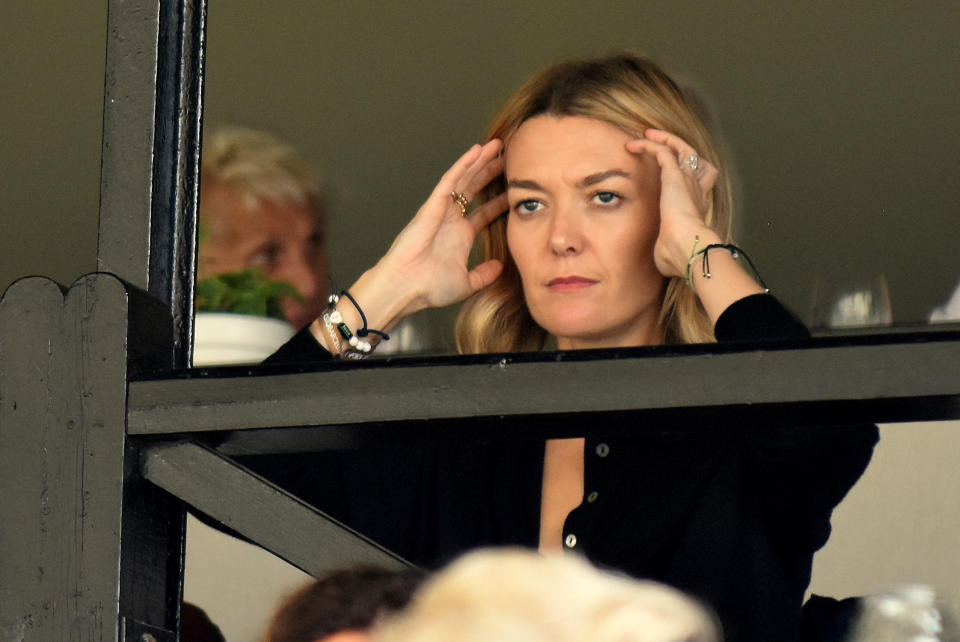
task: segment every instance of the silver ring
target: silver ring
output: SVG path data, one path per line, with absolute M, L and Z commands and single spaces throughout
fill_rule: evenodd
M 682 164 L 684 166 L 689 166 L 692 170 L 697 171 L 699 168 L 699 162 L 700 160 L 698 156 L 692 153 Z

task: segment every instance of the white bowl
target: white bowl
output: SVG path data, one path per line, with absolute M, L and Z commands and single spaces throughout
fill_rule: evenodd
M 295 333 L 292 324 L 282 320 L 233 313 L 201 312 L 195 316 L 193 366 L 204 366 L 253 364 L 258 363 L 274 352 Z

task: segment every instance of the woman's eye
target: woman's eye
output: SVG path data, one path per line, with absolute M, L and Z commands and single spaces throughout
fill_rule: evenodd
M 594 200 L 599 203 L 605 205 L 612 204 L 620 200 L 622 198 L 614 192 L 604 191 L 603 192 L 599 192 L 594 195 Z
M 513 208 L 520 214 L 529 214 L 541 209 L 542 205 L 539 201 L 532 199 L 521 201 Z

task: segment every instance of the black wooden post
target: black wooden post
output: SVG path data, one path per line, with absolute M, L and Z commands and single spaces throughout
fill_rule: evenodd
M 98 267 L 124 280 L 101 274 L 84 277 L 64 296 L 59 286 L 44 279 L 26 279 L 11 287 L 0 304 L 0 543 L 0 639 L 23 641 L 102 641 L 173 642 L 177 637 L 183 561 L 183 503 L 140 477 L 140 453 L 126 438 L 127 377 L 136 369 L 163 369 L 190 364 L 205 14 L 204 0 L 109 0 Z
M 196 238 L 206 6 L 205 0 L 109 0 L 98 258 L 98 271 L 111 272 L 167 303 L 174 327 L 173 360 L 175 367 L 187 367 L 190 361 Z
M 0 640 L 93 642 L 141 640 L 173 641 L 176 637 L 182 557 L 178 549 L 183 535 L 183 510 L 180 502 L 138 477 L 139 455 L 129 444 L 125 433 L 127 382 L 129 369 L 169 366 L 170 323 L 166 307 L 108 275 L 92 275 L 79 280 L 65 296 L 58 285 L 44 278 L 23 279 L 12 286 L 0 301 L 0 540 Z

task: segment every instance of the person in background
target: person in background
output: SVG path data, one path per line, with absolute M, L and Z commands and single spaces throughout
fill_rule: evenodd
M 189 603 L 184 603 L 182 608 L 181 615 L 180 642 L 226 642 L 225 638 L 217 625 L 212 622 L 206 612 L 197 606 Z
M 272 280 L 290 283 L 304 299 L 287 298 L 283 304 L 284 315 L 296 329 L 304 327 L 316 318 L 324 308 L 327 285 L 327 257 L 325 241 L 325 205 L 319 170 L 295 149 L 266 132 L 240 128 L 224 128 L 205 137 L 202 156 L 200 200 L 200 222 L 201 238 L 198 261 L 198 279 L 254 268 Z
M 712 614 L 699 603 L 676 590 L 652 581 L 643 581 L 596 569 L 580 556 L 543 556 L 519 549 L 490 549 L 469 553 L 442 570 L 415 595 L 409 607 L 383 619 L 372 631 L 372 642 L 608 642 L 719 642 L 720 635 Z
M 400 571 L 393 571 L 371 566 L 358 566 L 333 571 L 321 578 L 308 584 L 292 595 L 279 606 L 269 626 L 264 642 L 363 642 L 369 639 L 368 631 L 379 618 L 405 607 L 427 576 L 425 571 L 413 568 Z

